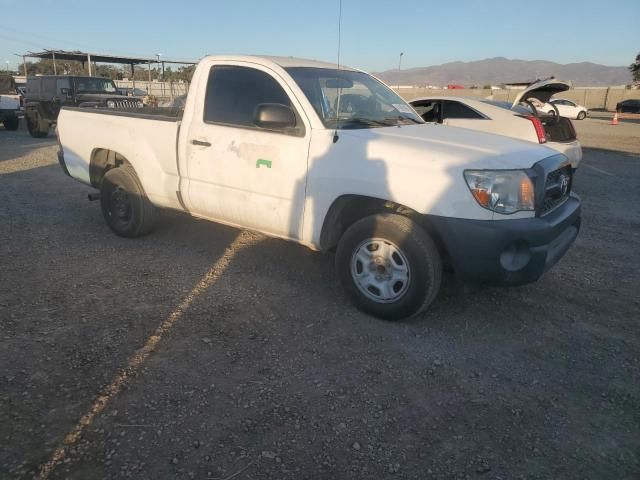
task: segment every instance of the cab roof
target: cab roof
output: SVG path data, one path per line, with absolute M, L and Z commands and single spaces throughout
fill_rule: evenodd
M 333 63 L 293 57 L 277 56 L 264 56 L 244 55 L 238 56 L 217 55 L 206 57 L 213 60 L 240 61 L 255 62 L 263 64 L 275 64 L 283 68 L 297 67 L 314 68 L 321 68 L 349 70 L 356 70 L 344 65 L 339 66 Z

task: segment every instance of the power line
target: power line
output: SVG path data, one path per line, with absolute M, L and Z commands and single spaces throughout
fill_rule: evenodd
M 0 29 L 4 30 L 8 30 L 17 34 L 31 38 L 32 37 L 47 41 L 48 42 L 53 42 L 59 44 L 63 44 L 69 46 L 74 46 L 74 48 L 78 48 L 80 46 L 78 44 L 68 41 L 29 32 L 23 30 L 19 30 L 12 27 L 9 27 L 4 25 L 0 25 Z M 21 40 L 17 40 L 23 43 L 34 43 L 30 41 Z M 85 45 L 85 47 L 89 47 L 93 48 L 97 46 L 93 45 Z

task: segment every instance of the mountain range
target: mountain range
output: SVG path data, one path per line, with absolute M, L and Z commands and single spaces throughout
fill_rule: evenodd
M 457 61 L 434 66 L 397 70 L 390 70 L 373 74 L 390 85 L 415 85 L 420 86 L 431 85 L 442 86 L 450 84 L 458 84 L 469 86 L 499 85 L 504 83 L 533 81 L 538 78 L 554 76 L 558 79 L 572 82 L 574 86 L 582 87 L 587 86 L 609 86 L 629 84 L 632 80 L 630 71 L 624 66 L 608 66 L 587 62 L 564 64 L 560 64 L 549 61 L 539 60 L 531 61 L 499 57 L 469 62 Z

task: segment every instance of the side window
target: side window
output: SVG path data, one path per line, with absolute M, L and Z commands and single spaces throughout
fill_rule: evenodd
M 450 118 L 455 119 L 483 119 L 484 117 L 470 108 L 466 106 L 459 102 L 446 100 L 444 101 L 443 114 L 443 118 L 446 119 Z
M 424 100 L 416 103 L 412 105 L 418 114 L 422 117 L 424 121 L 429 122 L 438 122 L 440 119 L 440 101 L 432 100 Z
M 206 90 L 204 114 L 204 121 L 242 126 L 254 126 L 254 113 L 257 106 L 263 103 L 272 103 L 281 104 L 291 107 L 290 99 L 276 80 L 266 73 L 252 68 L 233 66 L 214 66 L 210 71 Z

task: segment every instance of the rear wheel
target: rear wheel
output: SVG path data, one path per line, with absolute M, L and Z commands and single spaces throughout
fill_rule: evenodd
M 578 121 L 579 120 L 582 120 L 586 118 L 586 112 L 582 111 L 580 111 L 577 116 Z
M 4 122 L 4 126 L 6 130 L 13 131 L 17 130 L 19 126 L 19 118 L 17 117 L 8 117 L 10 118 L 5 118 Z
M 101 207 L 105 220 L 114 233 L 120 236 L 133 238 L 149 233 L 155 224 L 157 214 L 154 206 L 148 199 L 140 182 L 133 168 L 127 164 L 110 170 L 103 177 L 100 187 L 100 195 Z
M 432 240 L 420 226 L 408 218 L 393 214 L 381 214 L 367 217 L 360 220 L 347 229 L 339 243 L 336 255 L 336 269 L 341 283 L 354 302 L 361 310 L 374 316 L 388 320 L 397 320 L 417 315 L 428 307 L 436 297 L 440 287 L 442 271 L 441 259 L 438 250 Z
M 31 136 L 35 138 L 44 138 L 48 136 L 49 132 L 49 126 L 48 122 L 41 117 L 40 113 L 36 109 L 36 113 L 25 115 L 28 130 Z

